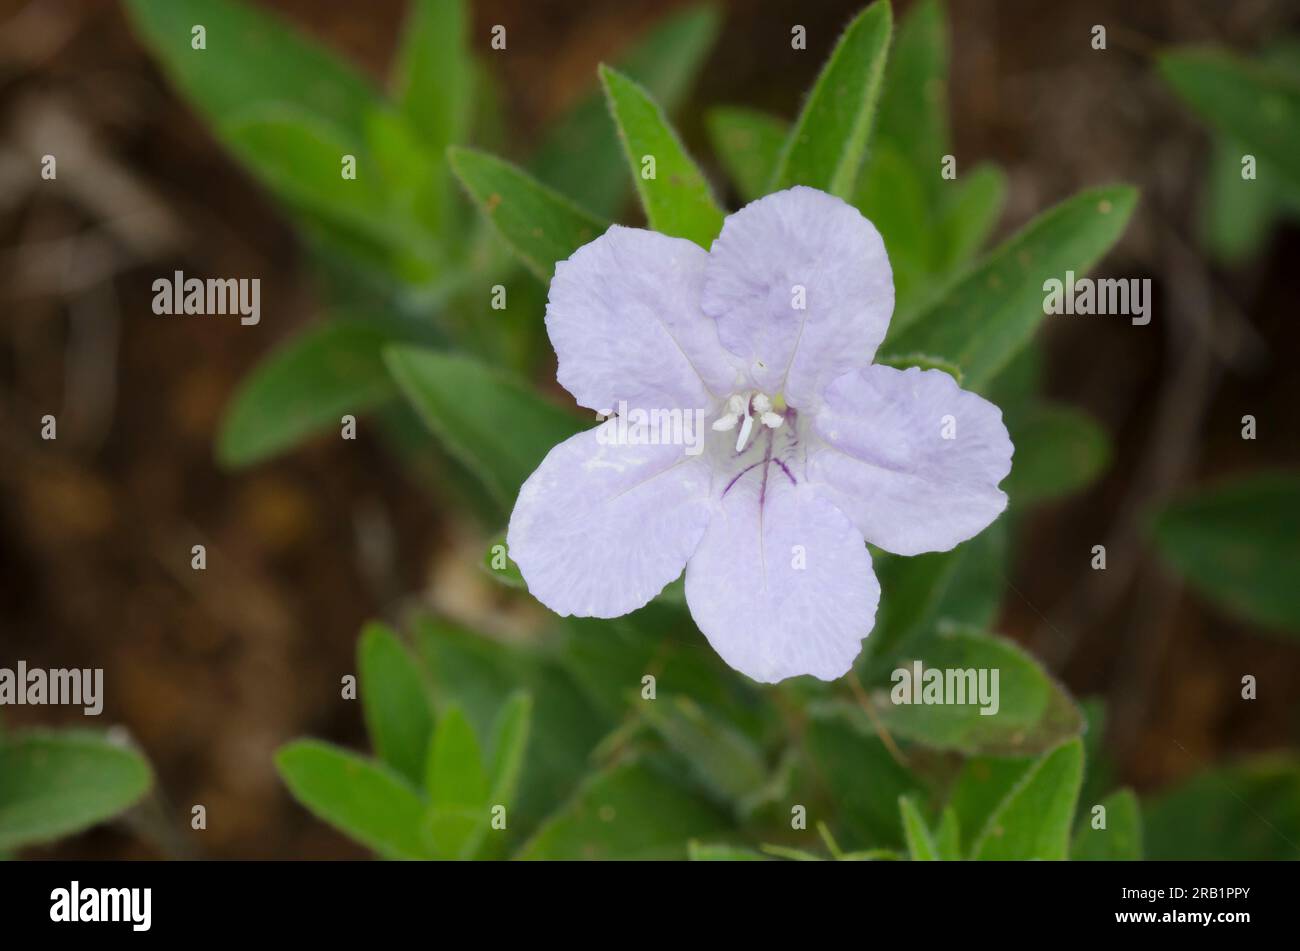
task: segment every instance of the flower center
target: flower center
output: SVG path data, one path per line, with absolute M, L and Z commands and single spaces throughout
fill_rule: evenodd
M 733 394 L 727 402 L 726 411 L 711 426 L 716 431 L 730 431 L 740 426 L 735 448 L 737 453 L 742 452 L 748 443 L 756 420 L 762 425 L 772 429 L 778 429 L 785 421 L 780 411 L 784 411 L 784 402 L 780 393 L 774 399 L 761 392 L 752 391 L 744 394 Z

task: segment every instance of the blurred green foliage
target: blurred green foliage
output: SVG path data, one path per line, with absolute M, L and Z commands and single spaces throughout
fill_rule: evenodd
M 128 746 L 112 741 L 102 733 L 85 730 L 30 730 L 0 734 L 0 855 L 25 846 L 47 843 L 113 818 L 141 799 L 152 785 L 152 771 L 142 755 Z
M 1206 190 L 1201 209 L 1201 239 L 1209 251 L 1226 264 L 1239 264 L 1257 255 L 1277 220 L 1300 216 L 1300 41 L 1288 38 L 1271 42 L 1259 55 L 1249 58 L 1215 48 L 1176 48 L 1161 54 L 1159 68 L 1168 85 L 1215 131 Z
M 1300 586 L 1296 583 L 1300 562 L 1300 476 L 1283 472 L 1260 472 L 1190 493 L 1169 503 L 1154 519 L 1154 537 L 1165 559 L 1198 590 L 1228 610 L 1270 629 L 1300 636 Z
M 470 50 L 468 9 L 463 0 L 414 0 L 387 95 L 343 60 L 264 10 L 236 0 L 126 0 L 133 23 L 178 90 L 201 112 L 214 134 L 290 212 L 311 248 L 328 304 L 323 319 L 365 321 L 370 335 L 352 360 L 358 332 L 309 327 L 277 348 L 234 396 L 218 439 L 218 459 L 230 466 L 246 466 L 268 458 L 339 424 L 339 404 L 358 415 L 390 406 L 395 392 L 384 366 L 374 358 L 376 335 L 389 344 L 417 342 L 471 353 L 489 364 L 529 372 L 543 353 L 540 320 L 541 286 L 520 272 L 496 236 L 498 227 L 523 264 L 545 283 L 554 262 L 597 235 L 628 193 L 621 150 L 600 92 L 595 90 L 561 118 L 527 167 L 549 187 L 535 191 L 558 212 L 553 224 L 534 201 L 515 206 L 521 192 L 496 185 L 495 176 L 511 177 L 511 166 L 447 147 L 493 140 L 504 122 L 487 73 Z M 670 109 L 682 99 L 719 27 L 716 11 L 704 5 L 675 13 L 621 55 L 619 68 Z M 480 206 L 495 194 L 510 196 L 488 224 L 460 194 L 450 173 L 453 163 Z M 206 49 L 192 48 L 191 27 L 204 25 Z M 511 306 L 493 310 L 493 288 L 499 284 Z M 342 176 L 343 156 L 355 159 L 355 179 Z M 524 233 L 510 225 L 511 218 L 528 223 Z

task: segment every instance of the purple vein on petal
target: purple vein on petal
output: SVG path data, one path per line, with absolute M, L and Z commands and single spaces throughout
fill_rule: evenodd
M 722 494 L 723 498 L 742 476 L 763 463 L 766 460 L 761 460 L 751 464 L 745 468 L 730 480 Z

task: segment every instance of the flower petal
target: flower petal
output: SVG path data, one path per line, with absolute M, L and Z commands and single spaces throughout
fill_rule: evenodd
M 881 236 L 872 224 L 844 200 L 802 185 L 756 200 L 728 217 L 712 247 L 704 279 L 702 303 L 705 313 L 716 319 L 722 345 L 742 359 L 756 388 L 771 394 L 784 390 L 788 402 L 806 411 L 814 409 L 822 386 L 846 371 L 869 365 L 886 332 L 894 304 L 892 273 Z
M 617 418 L 556 445 L 522 487 L 507 532 L 508 553 L 518 565 L 531 593 L 557 614 L 590 617 L 616 617 L 643 606 L 679 575 L 703 534 L 708 521 L 710 472 L 702 457 L 688 455 L 677 445 L 635 445 L 617 442 Z
M 872 627 L 880 591 L 863 538 L 845 516 L 806 486 L 792 486 L 778 468 L 771 468 L 765 490 L 759 469 L 741 479 L 725 494 L 686 570 L 685 593 L 692 615 L 709 642 L 729 665 L 759 682 L 774 682 L 807 673 L 829 682 L 847 673 Z
M 962 388 L 943 370 L 899 369 L 878 365 L 839 377 L 825 390 L 823 406 L 815 418 L 815 430 L 830 445 L 809 453 L 808 478 L 853 520 L 868 542 L 901 555 L 948 550 L 983 530 L 1006 508 L 1007 496 L 996 487 L 1010 470 L 1013 447 L 997 406 Z
M 729 391 L 738 374 L 733 359 L 719 344 L 715 325 L 699 309 L 700 289 L 708 254 L 691 241 L 616 225 L 557 265 L 547 298 L 546 325 L 558 359 L 558 381 L 584 406 L 599 412 L 617 412 L 619 400 L 640 408 L 705 408 Z

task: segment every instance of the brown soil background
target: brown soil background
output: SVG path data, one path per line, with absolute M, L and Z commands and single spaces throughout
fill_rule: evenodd
M 147 752 L 159 775 L 159 796 L 131 825 L 99 829 L 32 856 L 324 858 L 362 854 L 289 801 L 271 766 L 275 747 L 304 733 L 363 746 L 359 707 L 337 700 L 360 625 L 412 592 L 445 612 L 498 627 L 513 621 L 473 567 L 479 549 L 469 528 L 364 432 L 357 443 L 326 440 L 245 473 L 225 474 L 213 464 L 212 437 L 231 389 L 267 350 L 315 318 L 320 305 L 289 222 L 220 149 L 133 38 L 116 3 L 3 0 L 0 4 L 0 533 L 0 665 L 105 667 L 107 705 L 97 725 L 122 724 Z M 991 158 L 1006 169 L 1012 187 L 1001 234 L 1078 188 L 1113 180 L 1138 183 L 1144 197 L 1126 236 L 1104 265 L 1108 275 L 1153 278 L 1156 315 L 1148 328 L 1100 318 L 1049 323 L 1048 394 L 1094 412 L 1114 436 L 1117 456 L 1106 477 L 1085 493 L 1036 511 L 1021 535 L 1000 628 L 1053 661 L 1076 696 L 1107 696 L 1113 717 L 1108 739 L 1123 778 L 1145 792 L 1230 755 L 1299 745 L 1300 647 L 1225 616 L 1173 583 L 1142 544 L 1125 544 L 1145 505 L 1172 490 L 1220 475 L 1300 462 L 1294 274 L 1300 237 L 1293 225 L 1276 233 L 1260 258 L 1228 271 L 1208 264 L 1195 248 L 1193 222 L 1210 139 L 1156 78 L 1149 54 L 1164 43 L 1206 41 L 1248 50 L 1298 27 L 1295 2 L 1058 2 L 954 0 L 951 100 L 958 167 Z M 505 91 L 513 141 L 523 147 L 593 79 L 595 66 L 677 3 L 478 0 L 473 35 Z M 752 104 L 790 116 L 857 2 L 733 2 L 720 38 L 678 123 L 696 156 L 709 156 L 701 116 L 712 104 Z M 401 0 L 355 3 L 294 0 L 272 5 L 382 82 L 404 11 Z M 262 276 L 262 324 L 157 321 L 149 310 L 151 280 L 178 267 L 192 273 Z M 28 143 L 47 135 L 68 137 L 96 181 L 122 184 L 87 195 L 40 182 Z M 85 725 L 78 712 L 55 708 L 6 708 L 6 725 Z M 1103 580 L 1087 569 L 1088 550 L 1106 540 L 1111 565 Z M 509 24 L 510 52 L 491 55 L 486 40 L 492 23 Z M 210 826 L 202 836 L 188 829 L 190 803 L 206 804 Z M 39 418 L 48 411 L 60 419 L 57 444 L 39 440 Z M 188 571 L 190 544 L 208 544 L 210 570 Z M 1260 699 L 1239 701 L 1241 674 L 1259 677 Z M 1108 25 L 1110 50 L 1089 49 L 1091 24 Z M 808 27 L 808 52 L 789 50 L 793 22 Z M 1258 440 L 1239 438 L 1243 413 L 1258 417 Z

